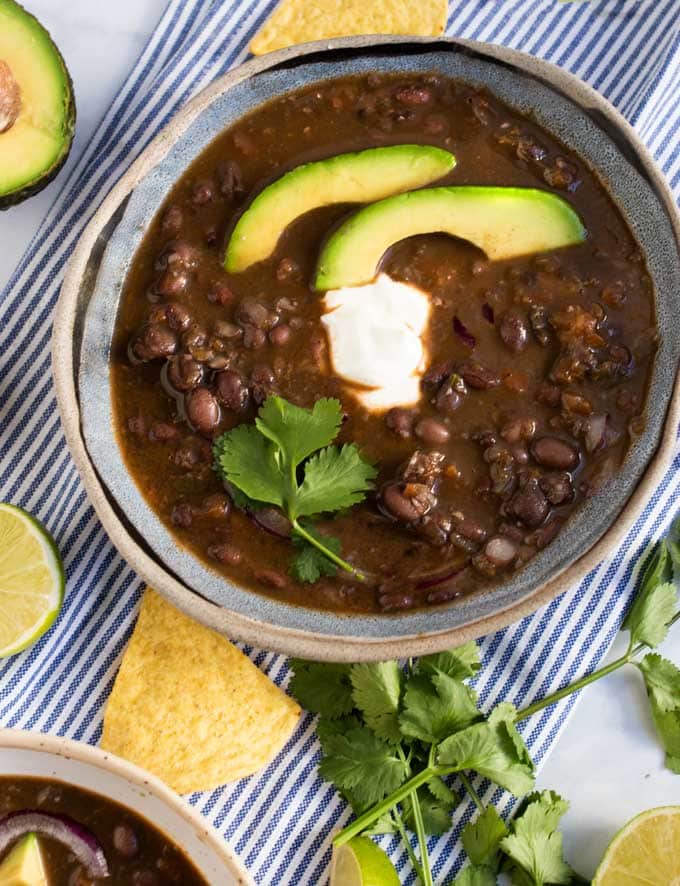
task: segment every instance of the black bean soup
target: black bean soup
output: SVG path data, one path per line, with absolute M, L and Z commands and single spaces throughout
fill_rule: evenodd
M 118 317 L 113 354 L 113 392 L 119 434 L 127 465 L 150 504 L 180 542 L 229 579 L 281 600 L 323 609 L 356 612 L 389 611 L 441 603 L 507 577 L 553 540 L 570 514 L 619 470 L 632 440 L 643 429 L 645 398 L 657 343 L 652 283 L 633 235 L 595 173 L 547 132 L 488 93 L 435 74 L 398 77 L 373 74 L 324 82 L 266 103 L 220 135 L 181 177 L 150 227 L 131 267 Z M 442 183 L 536 187 L 561 195 L 579 214 L 589 234 L 584 243 L 553 252 L 492 263 L 471 244 L 441 235 L 416 236 L 398 243 L 387 254 L 382 271 L 431 293 L 428 360 L 418 404 L 368 413 L 331 369 L 326 333 L 320 322 L 322 297 L 309 287 L 320 247 L 329 230 L 353 208 L 339 204 L 309 212 L 286 230 L 273 257 L 231 277 L 222 267 L 225 239 L 253 194 L 292 167 L 344 152 L 399 143 L 428 143 L 454 152 L 458 164 Z M 342 573 L 307 586 L 288 574 L 291 545 L 279 513 L 264 510 L 254 521 L 234 505 L 212 467 L 211 441 L 226 430 L 254 419 L 258 407 L 272 391 L 306 408 L 322 395 L 339 398 L 346 414 L 339 440 L 355 442 L 380 471 L 375 493 L 361 504 L 318 525 L 341 539 L 343 555 L 370 576 L 363 584 Z
M 43 864 L 50 886 L 96 886 L 101 883 L 113 886 L 168 886 L 174 884 L 185 886 L 209 886 L 181 848 L 154 825 L 129 809 L 108 798 L 60 781 L 40 778 L 3 776 L 0 780 L 0 837 L 8 815 L 24 812 L 33 819 L 31 832 L 36 833 Z M 109 870 L 107 876 L 97 876 L 97 871 L 87 868 L 90 859 Z M 75 845 L 69 845 L 61 839 L 70 840 L 75 833 Z M 54 826 L 59 836 L 48 835 Z

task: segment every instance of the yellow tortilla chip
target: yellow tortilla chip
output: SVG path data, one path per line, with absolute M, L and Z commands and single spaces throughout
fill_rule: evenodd
M 252 40 L 250 47 L 252 54 L 259 55 L 278 49 L 310 41 L 344 36 L 369 34 L 395 34 L 429 36 L 437 36 L 444 31 L 447 18 L 447 0 L 283 0 Z
M 227 639 L 189 619 L 152 590 L 146 589 L 138 620 L 124 657 L 105 712 L 101 747 L 151 771 L 180 793 L 212 789 L 258 771 L 280 751 L 296 727 L 302 710 Z

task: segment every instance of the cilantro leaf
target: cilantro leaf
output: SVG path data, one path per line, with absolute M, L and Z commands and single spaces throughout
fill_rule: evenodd
M 631 637 L 631 647 L 641 643 L 652 648 L 659 645 L 665 638 L 668 631 L 668 623 L 675 613 L 677 606 L 677 592 L 673 583 L 669 581 L 672 573 L 672 560 L 665 540 L 661 540 L 653 557 L 646 569 L 638 592 L 632 606 L 623 622 L 623 628 L 629 630 Z
M 316 663 L 292 658 L 290 664 L 294 671 L 289 688 L 296 700 L 308 711 L 332 718 L 339 717 L 352 711 L 354 706 L 350 676 L 350 669 L 348 665 L 332 663 Z
M 479 669 L 481 665 L 479 648 L 473 640 L 461 646 L 444 652 L 428 655 L 419 659 L 417 667 L 419 673 L 429 674 L 437 671 L 442 672 L 457 680 L 462 680 L 473 676 Z
M 332 783 L 340 790 L 349 792 L 360 804 L 369 805 L 377 802 L 399 787 L 408 776 L 408 766 L 397 754 L 394 748 L 381 739 L 365 726 L 348 728 L 342 735 L 330 735 L 326 737 L 324 745 L 325 755 L 319 764 L 319 772 L 324 779 Z
M 464 848 L 473 865 L 487 865 L 495 869 L 500 842 L 509 833 L 506 825 L 494 806 L 489 805 L 475 820 L 467 823 L 463 829 L 461 836 Z
M 547 884 L 570 884 L 572 880 L 572 869 L 563 861 L 562 836 L 557 830 L 560 819 L 568 809 L 568 803 L 552 791 L 544 791 L 530 797 L 524 810 L 511 824 L 511 833 L 502 839 L 500 845 L 503 850 L 516 865 L 529 875 L 531 883 L 540 886 Z
M 441 802 L 448 805 L 452 810 L 460 801 L 458 794 L 454 791 L 445 783 L 441 777 L 437 776 L 431 779 L 426 783 L 427 787 L 431 794 Z
M 356 664 L 351 667 L 350 676 L 353 689 L 354 705 L 360 710 L 367 725 L 380 737 L 390 742 L 399 742 L 401 738 L 398 716 L 403 682 L 403 674 L 395 660 L 385 662 Z
M 362 831 L 362 835 L 369 836 L 378 836 L 388 834 L 398 833 L 398 829 L 390 811 L 381 816 L 369 827 Z
M 406 736 L 429 743 L 437 742 L 477 721 L 480 717 L 475 701 L 475 694 L 469 687 L 442 672 L 436 672 L 428 676 L 418 673 L 411 677 L 407 683 L 404 698 L 404 707 L 399 719 L 402 733 Z
M 330 512 L 349 507 L 363 500 L 367 491 L 372 488 L 372 482 L 377 474 L 376 468 L 364 460 L 355 444 L 346 444 L 341 448 L 330 446 L 313 455 L 305 464 L 304 480 L 294 498 L 291 508 L 292 517 L 310 516 L 325 512 Z
M 504 704 L 495 709 L 488 721 L 475 724 L 447 738 L 439 745 L 438 759 L 441 764 L 461 770 L 471 769 L 488 778 L 517 796 L 521 796 L 532 789 L 534 782 L 533 767 L 527 750 L 512 721 L 512 705 Z
M 637 665 L 643 676 L 650 704 L 653 721 L 659 738 L 666 753 L 666 766 L 676 774 L 680 774 L 680 670 L 669 661 L 654 653 L 649 653 Z
M 469 865 L 464 867 L 455 880 L 453 886 L 496 886 L 497 882 L 497 877 L 493 870 L 485 866 L 479 866 Z
M 254 427 L 247 425 L 240 425 L 219 437 L 215 442 L 213 449 L 216 466 L 221 476 L 251 499 L 276 505 L 281 507 L 285 504 L 282 491 L 284 478 L 271 445 Z
M 293 540 L 299 551 L 292 562 L 289 571 L 298 581 L 313 583 L 323 576 L 334 576 L 337 571 L 337 566 L 320 551 L 298 536 L 294 536 Z M 329 550 L 335 554 L 340 554 L 342 546 L 341 541 L 335 537 L 323 534 L 306 525 L 305 530 L 316 538 Z
M 283 454 L 287 464 L 295 468 L 312 453 L 329 445 L 336 436 L 342 421 L 342 407 L 337 399 L 324 398 L 317 400 L 311 410 L 299 407 L 276 395 L 269 395 L 260 409 L 255 422 L 257 430 L 264 436 L 276 444 Z
M 450 830 L 452 826 L 451 814 L 453 807 L 450 802 L 443 802 L 435 797 L 427 788 L 421 786 L 417 793 L 425 834 L 439 836 Z M 416 828 L 411 800 L 409 796 L 403 801 L 405 825 L 414 832 Z

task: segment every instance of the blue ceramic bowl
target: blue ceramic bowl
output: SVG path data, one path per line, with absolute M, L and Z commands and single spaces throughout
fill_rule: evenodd
M 384 657 L 437 647 L 513 620 L 581 577 L 594 560 L 583 557 L 614 526 L 658 450 L 673 391 L 680 350 L 676 321 L 680 299 L 680 257 L 672 199 L 645 151 L 627 125 L 605 101 L 575 78 L 541 61 L 508 50 L 445 40 L 403 42 L 397 38 L 350 38 L 323 45 L 311 44 L 251 62 L 213 86 L 208 94 L 188 107 L 154 145 L 163 158 L 150 164 L 116 212 L 100 222 L 110 239 L 98 265 L 96 284 L 83 294 L 87 304 L 79 353 L 78 386 L 84 442 L 88 457 L 115 506 L 119 527 L 135 538 L 145 556 L 154 559 L 174 589 L 169 595 L 192 613 L 194 594 L 216 605 L 198 613 L 203 620 L 260 644 L 291 651 L 311 650 L 321 657 Z M 554 542 L 506 582 L 441 607 L 393 615 L 343 616 L 285 604 L 230 583 L 180 546 L 150 508 L 127 471 L 114 430 L 109 359 L 113 331 L 125 276 L 150 220 L 182 172 L 221 131 L 263 101 L 317 80 L 373 70 L 388 72 L 436 71 L 488 89 L 519 111 L 532 116 L 592 166 L 607 185 L 638 240 L 655 285 L 657 315 L 662 338 L 652 377 L 645 431 L 634 442 L 623 467 L 613 480 L 575 513 Z M 106 524 L 115 541 L 118 529 Z M 128 545 L 125 554 L 137 565 Z

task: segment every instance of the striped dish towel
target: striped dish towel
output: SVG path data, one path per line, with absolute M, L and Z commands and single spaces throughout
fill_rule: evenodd
M 95 517 L 65 445 L 59 423 L 50 372 L 50 338 L 52 313 L 66 262 L 82 230 L 101 199 L 174 111 L 213 79 L 247 57 L 247 43 L 275 5 L 271 0 L 171 0 L 144 52 L 70 176 L 0 299 L 0 497 L 29 509 L 48 526 L 64 556 L 69 586 L 61 618 L 40 644 L 2 664 L 0 683 L 0 724 L 44 731 L 96 743 L 100 735 L 103 707 L 135 617 L 142 584 L 115 551 Z M 499 43 L 542 56 L 571 70 L 605 94 L 627 116 L 654 153 L 680 196 L 680 20 L 677 0 L 593 0 L 576 4 L 553 0 L 452 0 L 448 34 Z M 581 585 L 533 616 L 482 641 L 485 666 L 477 686 L 488 707 L 504 698 L 521 705 L 594 667 L 610 645 L 636 581 L 638 561 L 650 540 L 665 531 L 680 498 L 680 457 L 677 453 L 671 468 L 615 557 L 589 574 Z M 319 751 L 311 718 L 305 719 L 287 747 L 265 772 L 215 792 L 193 795 L 190 800 L 232 844 L 260 884 L 313 884 L 324 882 L 329 859 L 329 832 L 349 819 L 345 806 L 317 773 Z M 573 700 L 535 717 L 524 726 L 524 735 L 537 761 L 544 759 L 563 726 Z M 452 832 L 430 842 L 433 867 L 438 881 L 457 871 L 462 862 L 458 833 L 470 810 L 460 809 Z M 283 686 L 289 677 L 285 658 L 264 651 L 248 650 L 254 661 Z M 393 838 L 384 839 L 405 884 L 414 881 L 406 854 Z

